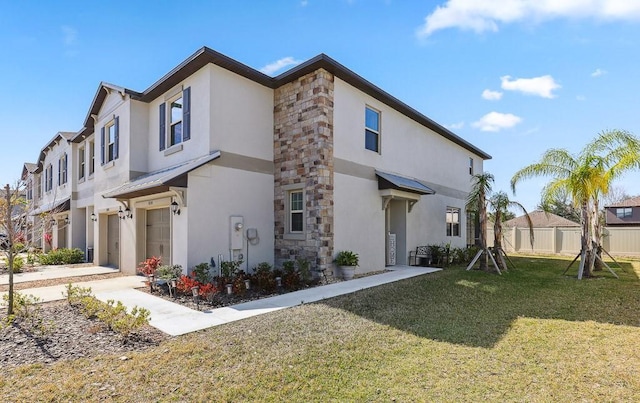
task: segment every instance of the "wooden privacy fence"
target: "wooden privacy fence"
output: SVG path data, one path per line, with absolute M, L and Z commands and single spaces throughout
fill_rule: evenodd
M 514 228 L 503 228 L 503 249 L 507 252 L 574 255 L 580 252 L 580 227 L 562 227 L 534 228 L 534 244 L 532 249 L 528 228 L 512 227 Z M 640 227 L 604 227 L 603 246 L 611 255 L 640 257 Z M 487 237 L 489 246 L 493 246 L 494 233 L 493 228 L 487 228 Z

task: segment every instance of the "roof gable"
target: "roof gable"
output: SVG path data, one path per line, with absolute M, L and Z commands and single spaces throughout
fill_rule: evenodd
M 624 200 L 620 202 L 612 204 L 613 205 L 606 206 L 606 208 L 627 207 L 635 207 L 640 206 L 640 196 L 636 196 Z

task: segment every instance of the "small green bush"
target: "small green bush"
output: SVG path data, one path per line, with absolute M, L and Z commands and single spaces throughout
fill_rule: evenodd
M 72 249 L 66 248 L 62 248 L 58 249 L 52 250 L 45 254 L 40 254 L 38 257 L 39 262 L 43 265 L 52 265 L 73 264 L 80 263 L 84 262 L 84 254 L 81 249 L 76 248 Z
M 14 314 L 6 317 L 1 325 L 3 324 L 8 326 L 12 325 L 15 321 L 19 321 L 23 329 L 28 331 L 38 338 L 44 339 L 54 331 L 54 325 L 52 321 L 46 322 L 41 312 L 41 308 L 39 304 L 41 300 L 33 295 L 14 292 L 13 305 Z M 9 298 L 8 294 L 3 296 L 4 304 L 8 303 Z

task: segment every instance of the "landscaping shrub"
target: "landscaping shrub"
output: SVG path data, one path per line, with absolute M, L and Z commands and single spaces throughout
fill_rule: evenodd
M 2 325 L 11 326 L 14 322 L 19 321 L 22 328 L 26 331 L 41 339 L 46 338 L 53 330 L 54 326 L 52 321 L 46 322 L 41 312 L 40 299 L 32 295 L 13 292 L 13 301 L 14 313 L 3 320 L 0 324 L 0 330 L 2 329 Z M 4 304 L 8 303 L 9 298 L 8 294 L 3 296 Z
M 58 249 L 52 250 L 45 254 L 41 254 L 37 257 L 41 265 L 50 265 L 73 264 L 80 263 L 84 262 L 84 255 L 83 251 L 77 248 L 72 249 L 66 248 L 62 248 Z
M 137 269 L 138 273 L 148 276 L 152 274 L 155 275 L 156 270 L 161 264 L 162 258 L 154 256 L 145 260 L 138 265 Z

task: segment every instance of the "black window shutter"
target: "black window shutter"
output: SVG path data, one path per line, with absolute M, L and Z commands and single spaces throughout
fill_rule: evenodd
M 68 162 L 67 154 L 65 152 L 64 156 L 64 160 L 63 165 L 64 170 L 63 183 L 66 183 L 67 181 Z
M 119 117 L 117 116 L 115 117 L 114 128 L 115 132 L 114 147 L 114 160 L 118 158 L 119 152 Z
M 62 169 L 61 171 L 62 163 L 62 159 L 59 159 L 58 164 L 58 186 L 61 185 L 61 179 Z
M 161 103 L 159 107 L 159 150 L 161 151 L 165 149 L 166 135 L 166 103 Z
M 183 141 L 190 140 L 190 87 L 183 90 Z
M 103 126 L 101 129 L 101 137 L 100 141 L 101 151 L 101 165 L 104 165 L 105 161 L 105 129 Z

